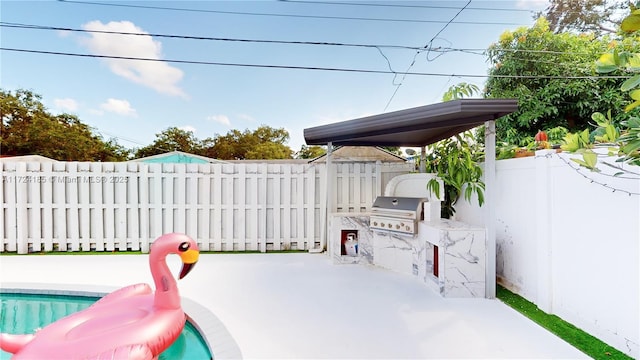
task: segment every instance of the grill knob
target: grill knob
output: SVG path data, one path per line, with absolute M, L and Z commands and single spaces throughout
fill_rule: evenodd
M 384 227 L 386 225 L 384 223 L 380 223 L 381 227 Z
M 400 229 L 401 227 L 402 226 L 397 224 L 396 227 L 396 229 Z
M 376 226 L 378 225 L 377 221 L 374 221 L 373 225 Z
M 406 231 L 411 231 L 410 226 L 407 226 L 405 227 Z
M 392 228 L 394 226 L 392 224 L 388 224 L 388 228 Z

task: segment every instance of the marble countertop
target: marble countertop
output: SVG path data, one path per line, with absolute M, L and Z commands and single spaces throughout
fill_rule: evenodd
M 439 229 L 446 230 L 484 230 L 486 227 L 470 224 L 455 220 L 441 218 L 441 219 L 434 221 L 427 221 L 423 220 L 418 222 L 419 226 L 427 226 Z M 367 217 L 371 216 L 371 212 L 335 212 L 330 214 L 330 216 L 337 217 Z
M 330 216 L 353 217 L 367 217 L 371 215 L 371 213 L 369 212 L 334 212 L 336 213 L 331 213 Z
M 419 226 L 427 226 L 439 229 L 446 230 L 484 230 L 485 228 L 481 226 L 474 225 L 459 221 L 447 219 L 442 218 L 436 221 L 423 221 L 419 222 Z

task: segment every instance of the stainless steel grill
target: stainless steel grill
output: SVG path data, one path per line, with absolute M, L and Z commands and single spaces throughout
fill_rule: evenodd
M 413 235 L 417 234 L 417 222 L 424 219 L 423 205 L 427 200 L 426 198 L 408 197 L 381 196 L 376 198 L 371 209 L 370 224 L 370 228 L 375 231 L 389 231 Z

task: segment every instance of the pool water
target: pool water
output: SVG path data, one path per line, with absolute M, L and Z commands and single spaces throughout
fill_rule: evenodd
M 0 293 L 0 331 L 5 333 L 18 334 L 34 333 L 35 329 L 41 328 L 63 317 L 87 308 L 100 298 L 94 297 L 53 295 Z M 199 333 L 188 321 L 182 333 L 172 345 L 158 357 L 162 360 L 199 360 L 212 359 L 209 349 Z M 9 360 L 12 354 L 0 350 L 0 360 Z

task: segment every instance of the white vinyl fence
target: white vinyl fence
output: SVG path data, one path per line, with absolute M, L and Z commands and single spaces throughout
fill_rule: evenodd
M 60 162 L 0 162 L 2 180 L 0 192 L 0 251 L 23 253 L 45 251 L 112 251 L 141 250 L 148 253 L 150 242 L 163 233 L 182 232 L 191 235 L 204 251 L 238 251 L 307 250 L 321 247 L 327 202 L 326 164 L 238 164 L 171 164 Z M 369 163 L 333 164 L 329 212 L 365 212 L 392 176 L 409 172 L 413 164 Z
M 580 167 L 570 159 L 580 155 L 562 153 L 558 154 L 539 151 L 535 157 L 501 160 L 496 163 L 496 270 L 498 278 L 503 285 L 534 303 L 544 311 L 557 315 L 633 357 L 638 359 L 640 351 L 640 167 L 625 165 L 622 171 L 616 157 L 599 156 L 599 173 Z M 457 220 L 483 225 L 482 212 L 474 198 L 470 204 L 462 199 L 456 205 Z

